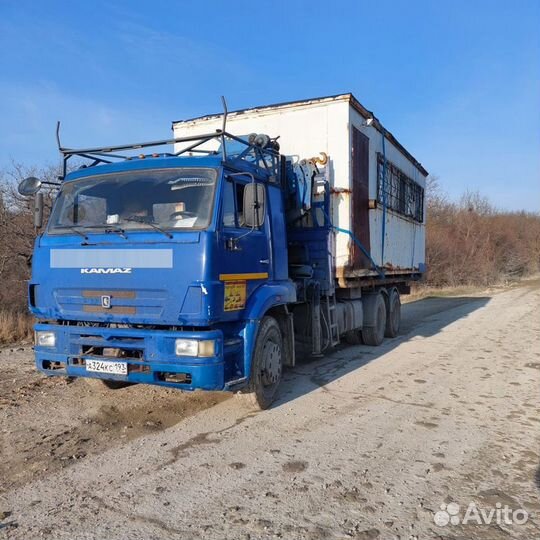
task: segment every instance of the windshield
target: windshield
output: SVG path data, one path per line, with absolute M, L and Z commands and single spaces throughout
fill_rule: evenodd
M 217 173 L 215 169 L 191 168 L 178 168 L 137 171 L 93 176 L 65 184 L 59 195 L 49 222 L 49 231 L 58 232 L 67 232 L 76 228 L 102 228 L 114 230 L 153 229 L 202 229 L 208 227 L 211 217 Z

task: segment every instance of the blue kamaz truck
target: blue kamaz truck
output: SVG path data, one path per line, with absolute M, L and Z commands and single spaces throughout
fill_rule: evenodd
M 424 191 L 426 171 L 352 94 L 331 97 L 202 117 L 183 125 L 192 132 L 166 140 L 109 147 L 70 149 L 58 145 L 63 158 L 63 173 L 55 186 L 54 205 L 46 226 L 36 238 L 29 289 L 29 306 L 37 321 L 35 328 L 35 359 L 37 368 L 47 375 L 99 379 L 111 389 L 139 382 L 187 390 L 234 391 L 261 410 L 273 403 L 284 368 L 303 358 L 317 357 L 342 341 L 375 345 L 398 334 L 400 322 L 400 294 L 409 292 L 409 282 L 420 278 L 424 269 Z M 42 182 L 29 177 L 18 188 L 23 195 L 36 195 L 36 226 L 41 228 L 43 211 Z M 327 124 L 324 137 L 319 139 L 317 122 L 341 117 L 333 134 Z M 203 133 L 204 124 L 220 121 L 221 126 Z M 295 140 L 303 152 L 313 148 L 312 155 L 297 155 Z M 247 131 L 231 133 L 225 121 L 234 126 Z M 258 123 L 265 126 L 265 134 L 256 130 Z

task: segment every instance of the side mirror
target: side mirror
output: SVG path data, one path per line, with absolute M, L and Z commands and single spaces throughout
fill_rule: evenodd
M 21 181 L 18 186 L 18 193 L 24 196 L 28 196 L 36 194 L 40 189 L 42 184 L 41 180 L 35 177 L 28 177 Z
M 263 225 L 265 218 L 265 189 L 263 184 L 257 183 L 246 184 L 244 191 L 243 200 L 244 216 L 245 226 L 253 228 L 257 228 Z
M 34 226 L 38 229 L 42 228 L 43 222 L 43 210 L 44 204 L 43 193 L 36 193 L 35 197 L 34 206 Z

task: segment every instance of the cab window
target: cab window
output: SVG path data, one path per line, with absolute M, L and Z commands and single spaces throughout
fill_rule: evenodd
M 222 223 L 224 227 L 242 228 L 246 227 L 244 216 L 243 202 L 246 183 L 238 181 L 227 180 L 224 186 L 222 198 Z
M 245 222 L 243 208 L 243 199 L 245 184 L 237 182 L 235 184 L 235 192 L 236 212 L 236 216 L 237 224 L 241 227 L 245 227 Z
M 222 197 L 223 201 L 222 208 L 222 223 L 224 227 L 236 227 L 235 212 L 234 187 L 232 181 L 226 181 L 224 185 L 223 193 Z

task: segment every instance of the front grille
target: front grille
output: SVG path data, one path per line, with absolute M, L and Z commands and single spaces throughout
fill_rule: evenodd
M 66 318 L 70 315 L 92 314 L 115 315 L 135 315 L 158 319 L 162 316 L 167 297 L 166 291 L 145 289 L 131 290 L 99 289 L 66 289 L 57 289 L 54 293 L 59 310 Z

